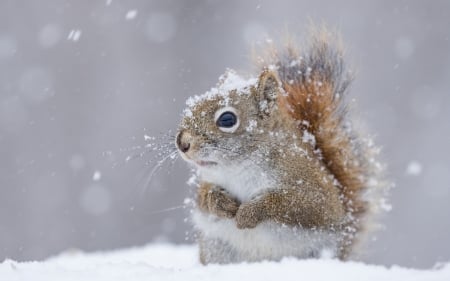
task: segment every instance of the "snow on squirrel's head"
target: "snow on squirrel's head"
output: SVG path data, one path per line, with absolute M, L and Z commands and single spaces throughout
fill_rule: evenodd
M 176 140 L 176 144 L 182 157 L 199 168 L 211 168 L 215 166 L 225 166 L 237 160 L 249 159 L 249 155 L 255 152 L 261 152 L 268 143 L 263 141 L 276 131 L 280 131 L 281 122 L 277 122 L 270 116 L 277 115 L 278 107 L 277 97 L 283 93 L 282 89 L 276 74 L 267 70 L 263 71 L 258 78 L 243 79 L 232 70 L 228 70 L 225 74 L 220 77 L 218 85 L 202 95 L 189 98 L 186 103 L 187 107 L 184 111 Z

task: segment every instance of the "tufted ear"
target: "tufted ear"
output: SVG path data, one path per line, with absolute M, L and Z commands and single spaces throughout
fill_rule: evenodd
M 269 114 L 276 103 L 276 101 L 280 91 L 279 88 L 280 84 L 276 75 L 276 74 L 268 70 L 264 70 L 260 75 L 258 81 L 257 93 L 260 107 L 260 111 L 264 113 Z

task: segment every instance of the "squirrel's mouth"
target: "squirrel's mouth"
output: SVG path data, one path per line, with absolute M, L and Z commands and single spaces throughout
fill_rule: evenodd
M 208 167 L 217 165 L 217 162 L 211 161 L 200 160 L 196 160 L 195 162 L 198 166 L 203 167 Z

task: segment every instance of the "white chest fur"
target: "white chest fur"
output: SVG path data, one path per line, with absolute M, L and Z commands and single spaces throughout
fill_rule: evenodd
M 224 166 L 200 169 L 199 171 L 200 178 L 204 181 L 212 183 L 225 189 L 232 195 L 234 196 L 242 202 L 246 202 L 266 190 L 276 188 L 274 176 L 269 175 L 258 166 L 249 161 L 243 161 L 243 162 L 236 164 L 231 167 Z

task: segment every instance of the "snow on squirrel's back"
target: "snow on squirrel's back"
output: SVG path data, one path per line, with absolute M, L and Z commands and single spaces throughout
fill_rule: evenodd
M 69 252 L 41 262 L 16 262 L 7 260 L 0 264 L 0 281 L 32 280 L 37 281 L 92 280 L 100 281 L 131 280 L 135 281 L 144 280 L 156 280 L 160 281 L 169 280 L 197 281 L 204 280 L 280 280 L 285 281 L 296 280 L 343 280 L 347 281 L 356 280 L 393 280 L 398 281 L 407 280 L 446 281 L 450 280 L 450 263 L 434 269 L 426 270 L 409 269 L 396 266 L 390 268 L 362 263 L 323 259 L 298 260 L 290 258 L 285 259 L 280 262 L 265 262 L 249 264 L 239 264 L 222 266 L 218 265 L 203 266 L 198 263 L 197 246 L 153 245 L 147 247 L 125 250 L 87 254 L 79 252 Z

